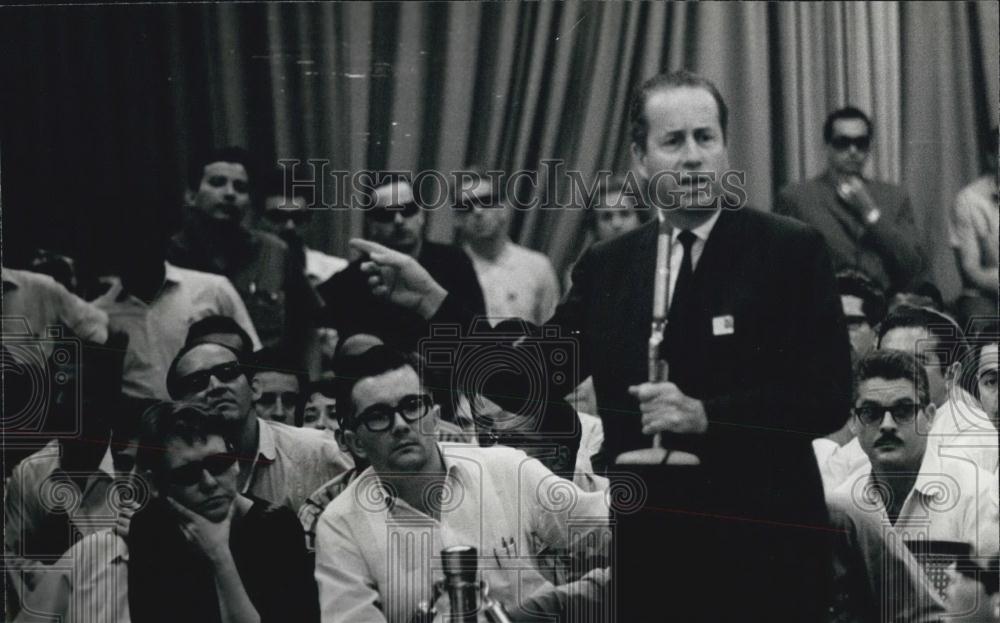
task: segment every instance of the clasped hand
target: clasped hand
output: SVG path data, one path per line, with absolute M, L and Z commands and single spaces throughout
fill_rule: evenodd
M 674 384 L 669 382 L 652 383 L 648 382 L 629 387 L 629 393 L 638 399 L 642 416 L 642 433 L 648 435 L 663 432 L 683 434 L 701 434 L 707 432 L 708 422 L 703 403 L 699 400 L 688 397 Z

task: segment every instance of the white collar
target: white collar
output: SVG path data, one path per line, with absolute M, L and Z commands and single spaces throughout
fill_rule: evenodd
M 721 209 L 717 209 L 710 218 L 694 228 L 690 230 L 701 241 L 706 242 L 717 221 L 722 211 Z M 677 228 L 672 228 L 672 242 L 676 242 L 680 232 L 685 230 Z M 662 211 L 657 210 L 657 216 L 661 223 L 665 218 Z

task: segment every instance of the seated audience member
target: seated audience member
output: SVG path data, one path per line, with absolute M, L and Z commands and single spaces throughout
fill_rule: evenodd
M 359 357 L 339 377 L 342 383 L 338 401 L 344 439 L 354 455 L 371 463 L 323 512 L 316 528 L 316 576 L 319 586 L 321 611 L 324 621 L 407 622 L 421 601 L 431 601 L 431 586 L 438 578 L 433 569 L 443 547 L 472 544 L 481 551 L 480 577 L 489 584 L 491 596 L 513 609 L 519 600 L 539 605 L 541 595 L 557 596 L 558 608 L 576 596 L 553 589 L 536 562 L 548 549 L 590 545 L 603 549 L 608 509 L 601 493 L 584 493 L 554 475 L 539 462 L 514 449 L 437 444 L 432 434 L 439 414 L 409 358 L 385 347 L 374 347 Z M 571 487 L 574 505 L 552 505 L 547 487 Z M 571 515 L 587 524 L 585 530 L 570 532 Z M 436 605 L 445 611 L 447 599 L 443 597 Z M 578 582 L 574 589 L 591 585 Z
M 128 550 L 124 539 L 128 534 L 131 518 L 136 509 L 147 501 L 147 491 L 143 483 L 136 480 L 134 473 L 139 441 L 139 422 L 144 411 L 157 403 L 149 399 L 125 399 L 114 415 L 110 451 L 115 477 L 109 491 L 115 526 L 101 529 L 82 538 L 43 574 L 27 605 L 14 623 L 47 623 L 54 620 L 73 622 L 126 623 L 130 621 L 127 590 Z
M 203 343 L 214 343 L 223 345 L 237 352 L 241 358 L 249 358 L 259 345 L 232 317 L 215 315 L 206 317 L 193 323 L 189 328 L 184 345 L 186 347 Z
M 351 460 L 337 445 L 335 441 L 319 431 L 302 429 L 262 419 L 254 414 L 252 401 L 253 393 L 243 365 L 236 351 L 220 344 L 202 343 L 185 347 L 175 359 L 168 373 L 167 387 L 172 399 L 199 403 L 222 420 L 227 437 L 241 463 L 237 482 L 240 491 L 297 511 L 306 497 L 320 485 L 351 467 Z
M 935 414 L 927 374 L 912 353 L 881 349 L 861 360 L 856 370 L 854 412 L 859 428 L 858 441 L 871 462 L 848 477 L 834 493 L 848 498 L 862 510 L 874 515 L 886 526 L 892 526 L 907 541 L 942 541 L 967 544 L 975 555 L 982 557 L 996 554 L 1000 548 L 1000 526 L 998 522 L 998 485 L 996 477 L 962 458 L 931 452 L 927 435 Z
M 492 178 L 481 174 L 460 179 L 460 187 L 456 188 L 454 202 L 457 237 L 471 260 L 483 291 L 487 316 L 495 322 L 505 318 L 519 318 L 541 325 L 551 317 L 560 298 L 560 287 L 552 264 L 545 255 L 512 242 L 508 234 L 511 208 L 506 202 L 499 187 L 494 190 Z
M 875 329 L 886 313 L 886 303 L 884 295 L 868 278 L 858 271 L 848 269 L 837 273 L 837 284 L 850 339 L 852 361 L 856 363 L 875 348 L 877 335 Z M 825 488 L 829 492 L 867 460 L 856 440 L 855 419 L 851 414 L 847 414 L 844 425 L 836 431 L 825 437 L 814 439 L 812 443 Z
M 927 441 L 936 453 L 962 454 L 987 471 L 995 471 L 998 461 L 997 430 L 972 394 L 975 388 L 970 371 L 964 369 L 971 361 L 969 344 L 960 328 L 951 318 L 926 308 L 899 307 L 888 315 L 879 326 L 879 349 L 892 349 L 905 351 L 917 357 L 929 379 L 930 400 L 938 409 Z
M 963 284 L 962 294 L 956 303 L 958 313 L 964 327 L 971 318 L 978 316 L 995 316 L 998 310 L 1000 285 L 1000 210 L 998 206 L 998 131 L 995 126 L 990 132 L 987 149 L 985 173 L 960 191 L 956 197 L 950 220 L 950 243 L 955 252 Z
M 218 150 L 194 160 L 189 172 L 186 199 L 188 208 L 184 227 L 172 238 L 167 259 L 176 266 L 223 275 L 229 279 L 240 295 L 263 344 L 269 346 L 282 342 L 293 342 L 312 326 L 305 319 L 314 313 L 311 289 L 304 275 L 291 268 L 288 245 L 277 237 L 270 234 L 249 229 L 244 224 L 251 201 L 252 172 L 247 151 L 231 147 Z
M 884 290 L 904 289 L 922 275 L 924 264 L 909 198 L 904 189 L 893 184 L 865 178 L 864 167 L 869 157 L 874 128 L 868 116 L 855 107 L 849 106 L 831 112 L 824 124 L 823 131 L 828 163 L 827 170 L 817 177 L 786 188 L 778 196 L 775 212 L 812 224 L 822 234 L 833 257 L 835 268 L 858 268 L 868 275 Z
M 74 430 L 70 426 L 81 425 L 79 432 L 74 436 L 65 435 L 51 440 L 44 447 L 22 460 L 14 469 L 5 486 L 4 505 L 4 532 L 5 566 L 17 597 L 25 605 L 33 604 L 29 596 L 49 568 L 81 537 L 114 525 L 115 514 L 109 493 L 116 478 L 112 454 L 109 449 L 110 427 L 106 417 L 108 406 L 87 413 L 92 416 L 74 421 L 77 411 L 64 409 L 57 405 L 47 415 L 61 420 L 60 430 Z
M 980 326 L 972 340 L 972 349 L 971 364 L 968 371 L 963 370 L 963 374 L 973 374 L 973 380 L 968 385 L 974 388 L 974 393 L 981 406 L 995 427 L 1000 428 L 1000 419 L 998 419 L 998 371 L 1000 371 L 1000 355 L 998 355 L 998 343 L 1000 343 L 1000 321 L 995 318 Z
M 601 242 L 638 228 L 643 222 L 636 197 L 626 185 L 627 175 L 619 174 L 599 184 L 591 203 L 587 205 L 586 224 L 595 242 Z
M 266 348 L 255 353 L 247 368 L 251 386 L 254 411 L 259 418 L 293 426 L 301 426 L 303 415 L 304 388 L 306 377 L 296 366 L 287 353 L 275 348 Z
M 252 622 L 318 621 L 316 593 L 298 523 L 292 511 L 241 492 L 237 455 L 225 436 L 223 422 L 192 404 L 164 403 L 144 413 L 138 466 L 155 496 L 133 519 L 128 538 L 128 588 L 131 619 L 134 623 L 194 621 L 203 622 Z
M 49 338 L 48 329 L 61 326 L 70 330 L 76 337 L 99 344 L 104 344 L 108 337 L 108 316 L 104 311 L 74 295 L 50 276 L 23 270 L 16 270 L 0 266 L 0 277 L 2 281 L 3 303 L 3 317 L 2 332 L 4 336 L 31 336 L 43 338 L 37 342 L 45 357 L 49 356 L 56 341 Z
M 306 402 L 303 415 L 302 426 L 306 428 L 312 428 L 327 431 L 331 434 L 339 428 L 336 415 L 335 383 L 333 378 L 310 382 L 305 389 Z
M 483 294 L 469 258 L 457 247 L 433 242 L 425 238 L 426 220 L 425 211 L 408 180 L 399 176 L 372 180 L 376 185 L 366 200 L 371 207 L 365 211 L 365 237 L 415 258 L 435 279 L 444 284 L 478 314 L 484 313 Z M 317 289 L 326 303 L 320 323 L 338 330 L 342 340 L 359 333 L 374 335 L 396 348 L 415 350 L 419 339 L 428 335 L 427 323 L 415 313 L 400 309 L 372 294 L 366 274 L 360 270 L 361 258 L 353 262 L 345 269 L 335 274 Z
M 312 217 L 312 213 L 303 197 L 294 193 L 294 189 L 285 173 L 280 168 L 273 171 L 265 180 L 262 192 L 262 210 L 257 214 L 255 228 L 282 238 L 293 236 L 303 240 Z M 334 274 L 347 267 L 348 260 L 327 254 L 304 245 L 305 263 L 305 273 L 311 284 L 318 285 L 328 279 Z
M 227 278 L 222 276 L 178 267 L 165 261 L 167 240 L 157 227 L 146 236 L 135 233 L 142 228 L 132 222 L 119 237 L 121 246 L 117 270 L 120 280 L 93 303 L 108 314 L 112 328 L 127 332 L 130 338 L 124 366 L 123 391 L 131 396 L 168 399 L 165 383 L 166 373 L 174 357 L 183 347 L 191 325 L 202 318 L 219 315 L 231 317 L 250 337 L 255 347 L 260 347 L 257 335 L 243 302 Z
M 885 527 L 871 513 L 867 513 L 852 499 L 842 494 L 833 494 L 826 497 L 833 535 L 833 600 L 829 610 L 829 622 L 916 623 L 937 623 L 944 610 L 933 586 L 917 560 L 909 550 L 898 533 Z

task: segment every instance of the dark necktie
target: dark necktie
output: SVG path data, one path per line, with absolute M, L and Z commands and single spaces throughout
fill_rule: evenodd
M 674 318 L 682 311 L 685 301 L 689 294 L 693 277 L 693 266 L 692 249 L 697 236 L 688 230 L 684 230 L 678 234 L 678 239 L 683 247 L 683 257 L 671 300 L 669 317 Z

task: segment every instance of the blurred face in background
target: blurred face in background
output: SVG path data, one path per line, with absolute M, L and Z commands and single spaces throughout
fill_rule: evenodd
M 928 378 L 931 402 L 938 407 L 948 399 L 948 387 L 946 372 L 943 368 L 938 349 L 938 339 L 930 335 L 927 329 L 922 327 L 898 327 L 888 331 L 883 337 L 879 346 L 880 350 L 889 349 L 903 351 L 915 356 L 926 371 Z
M 977 373 L 977 388 L 981 404 L 995 426 L 1000 426 L 998 419 L 998 369 L 1000 369 L 1000 358 L 998 358 L 998 344 L 986 344 L 981 348 Z
M 303 427 L 334 431 L 339 428 L 339 424 L 336 418 L 336 402 L 335 398 L 328 397 L 319 392 L 313 392 L 309 397 L 308 401 L 305 406 L 303 422 Z
M 610 239 L 639 227 L 641 223 L 635 208 L 635 204 L 631 197 L 618 191 L 613 191 L 602 196 L 599 203 L 595 207 L 595 232 L 598 242 Z
M 877 338 L 876 334 L 863 311 L 863 302 L 861 298 L 853 295 L 841 295 L 842 308 L 848 328 L 849 335 L 852 351 L 852 361 L 858 361 L 874 349 Z
M 296 232 L 300 237 L 304 236 L 306 228 L 311 219 L 311 213 L 306 208 L 305 200 L 301 197 L 296 196 L 287 199 L 280 195 L 272 195 L 264 199 L 263 213 L 257 224 L 258 229 L 277 235 L 287 232 Z
M 507 236 L 508 216 L 508 208 L 494 195 L 492 184 L 488 177 L 466 184 L 460 189 L 455 206 L 456 226 L 462 240 L 469 242 L 495 240 Z
M 836 173 L 846 176 L 861 176 L 870 152 L 870 134 L 866 122 L 859 118 L 849 118 L 835 120 L 832 126 L 831 141 L 826 145 L 829 168 Z
M 425 216 L 421 207 L 414 196 L 412 187 L 405 180 L 384 185 L 375 189 L 373 195 L 374 207 L 365 214 L 369 239 L 400 252 L 414 255 L 419 248 L 422 240 L 425 223 Z
M 214 162 L 205 166 L 203 175 L 197 189 L 189 191 L 188 200 L 191 205 L 213 220 L 237 225 L 242 222 L 250 202 L 248 173 L 241 163 L 221 162 Z
M 289 425 L 294 425 L 296 409 L 300 399 L 300 384 L 296 375 L 273 371 L 262 371 L 255 374 L 251 383 L 253 394 L 254 409 L 258 417 Z

